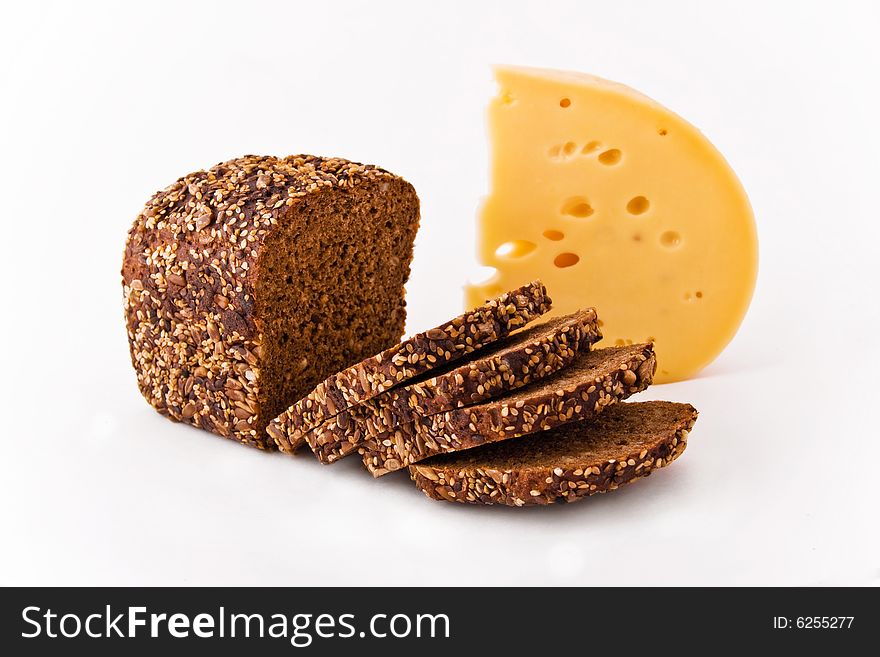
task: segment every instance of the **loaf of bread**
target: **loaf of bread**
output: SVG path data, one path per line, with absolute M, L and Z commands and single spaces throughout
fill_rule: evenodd
M 678 458 L 685 449 L 689 432 L 697 419 L 697 412 L 689 403 L 653 402 L 616 404 L 591 421 L 569 423 L 544 433 L 496 443 L 464 451 L 436 456 L 409 468 L 412 479 L 423 492 L 433 499 L 475 504 L 542 505 L 554 502 L 571 502 L 596 493 L 603 493 L 648 475 Z
M 141 393 L 163 415 L 257 447 L 275 448 L 265 431 L 266 424 L 331 374 L 399 342 L 405 323 L 404 284 L 408 278 L 414 238 L 419 224 L 419 202 L 413 187 L 401 178 L 376 167 L 334 158 L 299 155 L 282 158 L 245 156 L 184 177 L 151 198 L 128 234 L 122 270 L 125 311 L 131 355 Z
M 580 352 L 572 364 L 551 376 L 505 395 L 479 404 L 428 416 L 367 440 L 358 448 L 365 465 L 374 476 L 378 477 L 440 453 L 465 450 L 491 442 L 504 441 L 531 434 L 541 435 L 548 430 L 569 422 L 593 418 L 609 406 L 647 388 L 652 382 L 656 364 L 652 346 L 648 343 L 621 347 L 611 347 L 588 352 Z
M 419 201 L 411 185 L 388 171 L 343 160 L 302 155 L 283 158 L 247 156 L 186 176 L 152 197 L 129 231 L 121 270 L 130 353 L 141 393 L 160 414 L 259 448 L 292 452 L 305 441 L 325 464 L 356 451 L 375 478 L 407 466 L 416 485 L 432 498 L 459 502 L 521 506 L 572 500 L 618 487 L 674 460 L 683 451 L 697 412 L 690 405 L 665 402 L 618 404 L 651 384 L 657 366 L 651 343 L 590 350 L 601 337 L 601 322 L 592 308 L 523 329 L 551 308 L 551 300 L 540 280 L 511 290 L 445 323 L 401 341 L 405 319 L 404 290 L 419 222 Z
M 397 385 L 401 385 L 426 372 L 439 369 L 505 337 L 549 310 L 552 304 L 541 281 L 534 281 L 485 302 L 481 305 L 438 326 L 410 337 L 329 377 L 271 422 L 267 430 L 282 451 L 292 452 L 304 444 L 306 433 L 342 412 L 368 401 Z

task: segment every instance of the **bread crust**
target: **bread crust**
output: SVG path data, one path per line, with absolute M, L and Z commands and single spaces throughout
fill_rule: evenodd
M 469 449 L 481 445 L 545 431 L 566 423 L 595 417 L 607 407 L 647 388 L 653 380 L 656 363 L 652 345 L 647 343 L 623 347 L 614 347 L 598 350 L 587 357 L 601 354 L 611 361 L 572 382 L 570 375 L 557 385 L 550 379 L 533 391 L 526 389 L 516 391 L 510 399 L 504 397 L 476 405 L 429 416 L 364 441 L 358 450 L 366 467 L 375 478 L 439 454 Z M 559 374 L 568 375 L 567 368 Z
M 380 186 L 402 180 L 385 170 L 340 159 L 301 155 L 279 158 L 247 155 L 186 176 L 154 195 L 134 221 L 127 238 L 122 269 L 124 304 L 131 355 L 141 393 L 158 412 L 169 417 L 260 448 L 275 448 L 258 422 L 263 344 L 255 284 L 259 279 L 261 249 L 266 239 L 308 199 L 370 183 Z
M 576 501 L 597 493 L 604 493 L 647 476 L 657 469 L 670 464 L 683 453 L 687 445 L 688 436 L 696 421 L 698 413 L 691 405 L 681 405 L 689 408 L 687 415 L 668 427 L 667 431 L 655 437 L 651 444 L 628 450 L 623 450 L 612 459 L 585 459 L 573 464 L 574 457 L 559 465 L 549 464 L 544 467 L 507 467 L 502 461 L 490 467 L 457 467 L 442 462 L 442 457 L 410 466 L 409 473 L 416 486 L 431 499 L 472 504 L 498 504 L 518 507 Z
M 549 310 L 552 303 L 541 281 L 535 281 L 500 296 L 435 328 L 419 333 L 388 349 L 327 378 L 310 393 L 272 421 L 267 429 L 281 451 L 293 452 L 306 443 L 305 434 L 343 411 L 371 399 L 397 385 L 423 373 L 450 363 L 506 336 Z

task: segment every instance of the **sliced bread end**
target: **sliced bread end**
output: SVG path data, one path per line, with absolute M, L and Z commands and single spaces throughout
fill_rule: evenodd
M 411 478 L 428 497 L 439 500 L 476 504 L 499 504 L 512 506 L 543 505 L 555 502 L 571 502 L 596 493 L 603 493 L 648 475 L 679 457 L 686 447 L 688 435 L 697 418 L 697 410 L 689 404 L 656 401 L 650 402 L 616 404 L 588 422 L 573 422 L 541 434 L 499 442 L 468 450 L 436 456 L 409 467 Z

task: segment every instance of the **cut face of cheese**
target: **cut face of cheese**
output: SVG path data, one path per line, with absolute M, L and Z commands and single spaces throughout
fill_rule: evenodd
M 489 117 L 492 148 L 491 189 L 479 216 L 478 255 L 482 263 L 498 270 L 488 281 L 466 288 L 468 308 L 530 279 L 541 278 L 548 288 L 556 315 L 595 305 L 602 320 L 605 343 L 621 345 L 653 340 L 658 359 L 657 383 L 689 378 L 714 359 L 733 337 L 750 303 L 757 271 L 757 238 L 752 210 L 739 180 L 721 155 L 696 128 L 647 97 L 627 87 L 584 74 L 508 67 L 496 69 L 499 92 L 490 105 Z

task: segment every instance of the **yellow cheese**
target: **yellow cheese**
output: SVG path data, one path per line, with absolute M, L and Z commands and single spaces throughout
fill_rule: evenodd
M 490 103 L 489 119 L 493 153 L 490 192 L 479 217 L 478 255 L 482 263 L 498 269 L 488 281 L 466 288 L 469 307 L 536 277 L 544 280 L 558 315 L 586 306 L 597 306 L 607 345 L 654 340 L 658 361 L 657 382 L 689 378 L 714 359 L 733 337 L 750 303 L 757 271 L 757 240 L 752 210 L 739 180 L 721 155 L 695 127 L 652 100 L 628 87 L 584 74 L 504 66 L 495 71 L 500 93 Z

